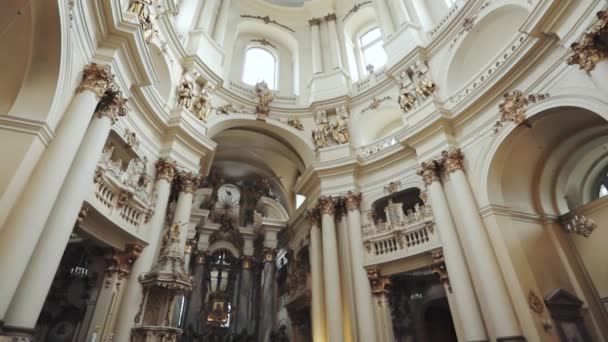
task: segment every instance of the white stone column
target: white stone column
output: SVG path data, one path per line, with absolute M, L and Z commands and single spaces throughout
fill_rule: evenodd
M 314 18 L 308 21 L 311 27 L 311 44 L 312 58 L 313 74 L 323 73 L 323 65 L 322 61 L 321 50 L 320 29 L 321 19 L 317 18 Z
M 323 264 L 325 292 L 326 323 L 327 329 L 327 341 L 332 342 L 344 342 L 342 308 L 342 300 L 338 254 L 338 249 L 335 224 L 334 220 L 335 204 L 333 198 L 324 196 L 319 199 L 322 220 L 323 256 Z
M 336 22 L 337 18 L 335 13 L 331 13 L 324 17 L 327 23 L 328 27 L 328 33 L 330 48 L 330 54 L 331 56 L 330 61 L 330 65 L 332 69 L 337 69 L 342 68 L 342 61 L 340 43 L 339 37 L 337 31 L 337 24 Z
M 178 13 L 175 19 L 175 25 L 177 32 L 183 34 L 187 34 L 191 29 L 195 28 L 194 26 L 197 21 L 197 14 L 200 14 L 200 10 L 202 6 L 202 0 L 182 0 L 178 7 Z
M 189 172 L 179 172 L 177 176 L 179 184 L 179 192 L 177 202 L 173 216 L 172 224 L 180 224 L 180 232 L 179 249 L 180 255 L 184 256 L 188 234 L 188 225 L 190 221 L 190 216 L 192 208 L 194 193 L 198 188 L 200 180 L 200 176 Z
M 320 213 L 318 209 L 313 209 L 308 213 L 308 217 L 310 225 L 310 252 L 311 282 L 311 312 L 312 334 L 313 341 L 326 341 L 325 311 L 325 303 L 323 271 L 323 259 L 322 242 L 320 226 Z
M 454 204 L 463 220 L 460 234 L 466 257 L 475 281 L 476 289 L 486 321 L 492 326 L 487 329 L 497 336 L 491 336 L 492 339 L 502 339 L 509 337 L 508 341 L 524 341 L 502 274 L 497 259 L 490 242 L 487 232 L 479 214 L 477 204 L 463 169 L 462 159 L 464 157 L 460 149 L 454 148 L 442 153 L 443 168 L 448 173 L 450 180 L 449 185 L 454 193 L 457 194 L 459 200 Z M 451 277 L 452 273 L 448 268 Z
M 398 31 L 403 24 L 407 22 L 411 22 L 411 19 L 409 18 L 407 9 L 403 0 L 390 0 L 391 13 L 393 16 L 393 22 L 396 30 Z
M 126 100 L 119 91 L 109 91 L 102 99 L 97 108 L 95 116 L 90 123 L 63 185 L 34 250 L 31 258 L 5 317 L 5 325 L 24 328 L 34 328 L 69 239 L 83 202 L 91 188 L 97 163 L 101 155 L 112 125 L 119 117 L 126 114 Z
M 438 164 L 434 161 L 422 162 L 422 167 L 417 172 L 423 179 L 427 187 L 429 200 L 442 244 L 450 284 L 454 297 L 455 308 L 450 308 L 457 311 L 459 317 L 467 317 L 463 322 L 463 334 L 466 341 L 486 341 L 488 337 L 485 331 L 483 321 L 475 295 L 473 286 L 466 263 L 446 197 L 438 176 Z
M 55 138 L 51 141 L 38 162 L 18 201 L 7 218 L 0 234 L 0 269 L 5 274 L 11 276 L 0 277 L 0 321 L 3 321 L 7 310 L 41 234 L 45 223 L 52 209 L 71 164 L 83 139 L 93 113 L 100 99 L 113 81 L 113 77 L 110 72 L 109 67 L 97 65 L 93 63 L 85 67 L 82 81 L 69 107 L 63 117 L 57 129 Z
M 200 27 L 211 36 L 213 35 L 213 31 L 217 17 L 218 0 L 205 0 L 203 5 L 202 14 L 200 18 L 201 22 L 196 27 Z
M 427 3 L 425 2 L 429 0 L 407 0 L 411 1 L 416 11 L 420 24 L 425 31 L 430 31 L 434 26 L 434 21 Z
M 148 272 L 152 269 L 160 243 L 164 226 L 168 202 L 171 190 L 171 184 L 175 175 L 176 163 L 167 159 L 159 159 L 156 163 L 156 183 L 155 187 L 156 201 L 154 208 L 154 214 L 146 226 L 148 240 L 148 244 L 134 264 L 125 285 L 125 292 L 123 302 L 119 310 L 117 322 L 115 330 L 115 341 L 130 341 L 131 328 L 134 326 L 136 316 L 140 305 L 143 299 L 143 289 L 139 281 L 140 274 Z
M 372 0 L 375 8 L 377 18 L 377 22 L 379 23 L 383 36 L 385 40 L 395 31 L 395 27 L 392 21 L 390 11 L 387 5 L 386 0 Z
M 356 308 L 358 332 L 360 341 L 373 341 L 376 336 L 376 327 L 373 314 L 374 310 L 372 300 L 372 294 L 366 271 L 363 267 L 363 244 L 361 230 L 361 215 L 360 211 L 361 193 L 355 193 L 349 192 L 346 196 L 346 203 L 348 226 L 350 234 L 350 243 L 351 261 Z
M 373 308 L 374 315 L 376 318 L 378 331 L 377 332 L 377 342 L 391 342 L 395 341 L 392 320 L 391 310 L 388 298 L 388 288 L 390 284 L 390 279 L 386 276 L 382 276 L 378 270 L 371 270 L 367 272 L 368 280 L 371 286 L 371 292 L 374 298 L 373 299 L 374 303 Z
M 221 5 L 217 19 L 213 37 L 216 42 L 221 46 L 225 45 L 224 44 L 225 37 L 230 9 L 230 5 L 231 1 L 229 0 L 221 0 Z

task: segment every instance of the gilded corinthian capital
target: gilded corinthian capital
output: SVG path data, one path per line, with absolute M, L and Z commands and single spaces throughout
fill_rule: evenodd
M 588 73 L 591 72 L 599 61 L 608 57 L 608 47 L 605 42 L 608 31 L 608 11 L 600 11 L 596 14 L 599 20 L 586 34 L 584 34 L 580 42 L 574 42 L 571 46 L 571 53 L 567 60 L 567 64 L 572 65 L 576 64 Z
M 308 210 L 306 215 L 310 225 L 313 226 L 320 227 L 321 225 L 320 219 L 321 220 L 320 210 L 317 206 L 314 209 Z
M 184 192 L 194 194 L 198 187 L 200 180 L 200 175 L 189 172 L 179 172 L 178 176 L 179 186 L 180 192 Z
M 123 251 L 114 250 L 112 254 L 107 258 L 108 266 L 107 272 L 112 273 L 116 272 L 123 276 L 129 274 L 132 265 L 137 259 L 140 255 L 143 250 L 144 246 L 137 244 L 128 244 L 125 250 Z
M 155 163 L 156 171 L 156 175 L 157 179 L 163 178 L 170 182 L 172 182 L 174 178 L 176 170 L 176 165 L 175 161 L 173 161 L 167 158 L 161 158 Z
M 123 97 L 121 91 L 108 90 L 97 105 L 96 112 L 99 117 L 105 116 L 109 117 L 112 121 L 114 123 L 121 117 L 126 115 L 127 111 L 126 102 L 127 104 L 127 99 Z
M 452 149 L 442 151 L 441 163 L 444 169 L 447 173 L 451 173 L 457 170 L 464 170 L 462 162 L 464 158 L 462 151 L 458 148 L 450 148 Z
M 426 186 L 428 186 L 434 182 L 439 180 L 437 171 L 438 167 L 437 162 L 432 160 L 421 163 L 421 168 L 419 168 L 416 173 L 421 176 Z
M 332 196 L 321 196 L 319 199 L 319 204 L 320 210 L 322 215 L 328 215 L 333 216 L 335 212 L 335 202 Z
M 362 193 L 354 193 L 350 191 L 349 190 L 347 194 L 345 197 L 346 208 L 350 211 L 356 210 L 360 210 L 360 206 L 362 197 Z
M 106 65 L 100 65 L 95 63 L 87 64 L 83 72 L 82 80 L 76 91 L 81 92 L 87 90 L 94 92 L 98 100 L 102 98 L 104 94 L 111 86 L 114 80 L 114 76 L 111 72 L 110 66 Z

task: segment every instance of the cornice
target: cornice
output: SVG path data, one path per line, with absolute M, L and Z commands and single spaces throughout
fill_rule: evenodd
M 0 128 L 13 131 L 35 135 L 39 139 L 40 139 L 44 146 L 47 146 L 54 137 L 54 133 L 49 126 L 47 122 L 28 119 L 26 118 L 18 117 L 7 115 L 0 115 Z

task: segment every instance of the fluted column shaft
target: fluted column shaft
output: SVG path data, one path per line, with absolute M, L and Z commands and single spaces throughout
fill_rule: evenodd
M 342 300 L 338 251 L 335 222 L 334 219 L 334 200 L 330 197 L 323 197 L 319 200 L 322 220 L 323 256 L 323 264 L 325 291 L 325 299 L 327 334 L 327 340 L 331 342 L 344 342 L 342 308 Z
M 57 134 L 47 147 L 37 164 L 18 201 L 7 218 L 3 227 L 0 231 L 0 270 L 8 276 L 0 277 L 0 321 L 4 320 L 7 310 L 41 234 L 45 223 L 51 211 L 74 158 L 84 137 L 94 111 L 99 101 L 113 80 L 109 68 L 91 64 L 85 68 L 82 82 L 69 107 L 63 117 L 57 129 Z
M 215 41 L 220 45 L 223 46 L 226 32 L 231 0 L 222 0 L 220 10 L 217 19 L 214 34 L 213 36 Z
M 463 322 L 463 334 L 466 341 L 486 341 L 487 337 L 479 307 L 476 299 L 472 282 L 460 242 L 444 191 L 437 174 L 437 164 L 433 161 L 422 163 L 422 167 L 418 172 L 423 178 L 428 190 L 428 195 L 441 241 L 451 288 L 454 295 L 455 309 L 460 317 L 466 318 Z
M 330 59 L 330 65 L 331 69 L 337 69 L 342 67 L 342 60 L 341 55 L 340 42 L 339 37 L 337 31 L 337 24 L 336 22 L 337 18 L 335 14 L 330 14 L 325 17 L 328 27 L 328 32 L 331 58 Z
M 377 16 L 377 20 L 380 25 L 381 30 L 383 34 L 384 40 L 393 33 L 395 29 L 392 21 L 390 11 L 387 5 L 386 0 L 373 0 L 374 8 L 375 6 Z
M 131 330 L 135 323 L 135 319 L 140 305 L 143 299 L 143 289 L 139 281 L 140 274 L 150 271 L 154 263 L 160 245 L 171 188 L 171 183 L 175 175 L 175 162 L 165 159 L 160 159 L 156 164 L 156 176 L 157 180 L 155 185 L 156 201 L 154 208 L 154 214 L 146 226 L 148 233 L 148 245 L 134 264 L 126 282 L 125 290 L 124 301 L 119 310 L 115 334 L 116 341 L 129 341 Z
M 445 171 L 449 174 L 449 185 L 454 193 L 458 195 L 459 200 L 454 204 L 463 219 L 461 230 L 462 242 L 469 266 L 472 271 L 476 286 L 477 293 L 481 303 L 484 303 L 482 310 L 486 319 L 492 326 L 489 330 L 495 334 L 494 338 L 521 336 L 521 331 L 515 315 L 511 301 L 495 254 L 492 247 L 484 224 L 481 219 L 475 199 L 463 169 L 462 161 L 463 155 L 459 149 L 452 149 L 443 153 L 443 163 Z
M 346 197 L 346 202 L 348 226 L 350 234 L 350 243 L 351 261 L 357 318 L 359 336 L 359 340 L 364 341 L 373 341 L 376 336 L 376 326 L 373 313 L 374 311 L 371 290 L 366 271 L 363 267 L 363 245 L 361 231 L 361 215 L 360 211 L 361 193 L 357 194 L 349 192 Z
M 311 311 L 312 333 L 313 341 L 326 341 L 325 312 L 326 314 L 325 305 L 323 267 L 323 256 L 321 234 L 319 218 L 320 212 L 316 211 L 309 213 L 311 226 L 310 231 L 310 252 L 311 282 Z
M 312 62 L 313 74 L 323 73 L 323 66 L 321 52 L 320 26 L 321 20 L 317 18 L 314 18 L 309 21 L 311 28 L 311 40 Z
M 90 123 L 53 208 L 49 216 L 18 288 L 5 317 L 5 321 L 8 326 L 31 328 L 35 325 L 68 242 L 83 202 L 91 188 L 97 163 L 101 155 L 112 124 L 117 117 L 126 113 L 125 100 L 119 92 L 109 92 L 102 100 L 99 106 L 94 119 Z
M 268 341 L 270 334 L 274 328 L 276 318 L 275 309 L 275 295 L 276 249 L 265 248 L 264 253 L 261 292 L 262 306 L 261 304 L 260 331 L 260 341 Z

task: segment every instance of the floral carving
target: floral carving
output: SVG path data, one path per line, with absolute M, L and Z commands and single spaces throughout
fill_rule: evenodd
M 424 184 L 428 186 L 434 182 L 439 180 L 438 173 L 437 175 L 438 167 L 437 162 L 433 160 L 421 163 L 421 168 L 417 170 L 417 174 L 423 178 Z
M 362 197 L 362 194 L 358 192 L 359 193 L 354 193 L 350 191 L 349 190 L 346 196 L 345 195 L 345 200 L 346 208 L 350 211 L 355 210 L 359 210 L 360 208 L 361 201 Z
M 442 284 L 447 287 L 448 291 L 452 292 L 451 286 L 447 269 L 445 263 L 443 252 L 442 249 L 438 251 L 432 252 L 433 263 L 431 266 L 432 272 L 437 275 L 439 279 Z
M 166 158 L 160 158 L 155 164 L 156 170 L 157 179 L 164 178 L 171 183 L 176 173 L 176 162 Z
M 77 92 L 81 92 L 85 90 L 93 91 L 99 101 L 103 97 L 105 92 L 111 87 L 114 81 L 114 76 L 111 72 L 110 66 L 106 65 L 101 65 L 94 63 L 89 63 L 84 69 L 81 83 L 77 89 Z
M 451 173 L 457 170 L 463 170 L 463 166 L 462 161 L 464 159 L 464 155 L 459 148 L 450 148 L 452 149 L 442 151 L 441 161 L 443 168 L 447 173 Z
M 526 119 L 526 111 L 529 104 L 538 102 L 548 98 L 550 94 L 541 94 L 525 96 L 520 90 L 514 90 L 513 92 L 504 94 L 504 98 L 499 105 L 499 109 L 501 116 L 495 125 L 494 130 L 496 133 L 502 127 L 503 123 L 510 121 L 518 125 L 524 123 Z
M 322 215 L 328 215 L 333 216 L 335 212 L 335 201 L 332 196 L 321 196 L 319 199 L 319 204 L 320 210 Z
M 121 117 L 126 115 L 128 109 L 126 108 L 127 99 L 122 96 L 122 91 L 112 90 L 108 90 L 97 105 L 96 112 L 99 117 L 105 116 L 109 117 L 112 121 L 114 123 Z
M 608 11 L 600 11 L 596 14 L 599 20 L 588 32 L 584 34 L 580 42 L 574 42 L 571 46 L 571 53 L 567 59 L 567 64 L 572 65 L 577 64 L 583 70 L 589 73 L 593 70 L 599 61 L 608 57 Z
M 130 244 L 126 246 L 125 251 L 114 250 L 112 254 L 108 258 L 108 262 L 109 266 L 106 271 L 110 273 L 118 273 L 122 276 L 129 274 L 132 264 L 137 260 L 143 250 L 144 246 L 137 244 Z
M 200 175 L 189 172 L 179 172 L 178 177 L 180 191 L 193 194 L 198 188 L 201 179 Z

